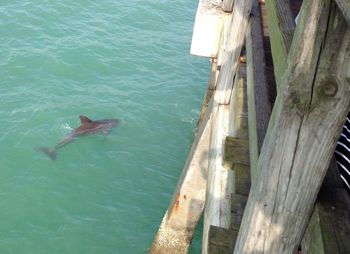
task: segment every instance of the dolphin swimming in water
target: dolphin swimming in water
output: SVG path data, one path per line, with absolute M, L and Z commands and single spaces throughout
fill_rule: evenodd
M 39 147 L 38 150 L 43 152 L 49 156 L 52 160 L 55 160 L 57 156 L 56 151 L 58 149 L 64 146 L 68 143 L 70 142 L 76 137 L 89 134 L 100 133 L 107 135 L 110 131 L 111 129 L 115 127 L 119 124 L 119 120 L 117 119 L 108 119 L 98 120 L 94 121 L 89 119 L 88 117 L 81 115 L 80 117 L 81 125 L 61 140 L 57 145 L 52 148 L 44 147 Z

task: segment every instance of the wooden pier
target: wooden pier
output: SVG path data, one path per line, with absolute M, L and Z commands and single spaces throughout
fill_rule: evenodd
M 155 254 L 187 254 L 197 222 L 204 214 L 202 253 L 267 254 L 295 254 L 300 247 L 303 254 L 315 254 L 324 253 L 345 254 L 350 253 L 350 195 L 341 183 L 337 166 L 333 158 L 336 142 L 350 106 L 350 2 L 346 0 L 264 0 L 200 0 L 194 28 L 191 53 L 210 58 L 212 63 L 207 91 L 194 142 L 175 192 L 149 252 Z M 300 18 L 297 25 L 294 20 L 298 13 Z

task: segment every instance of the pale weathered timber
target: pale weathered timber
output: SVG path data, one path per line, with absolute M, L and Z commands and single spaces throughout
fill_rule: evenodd
M 241 63 L 237 71 L 231 101 L 231 113 L 230 111 L 231 121 L 230 128 L 232 128 L 233 136 L 240 142 L 244 152 L 240 153 L 244 159 L 236 160 L 233 165 L 234 179 L 233 183 L 234 188 L 234 192 L 231 196 L 231 227 L 235 234 L 233 241 L 235 244 L 242 219 L 243 212 L 246 204 L 247 197 L 249 193 L 251 181 L 250 170 L 249 163 L 250 165 L 248 130 L 248 116 L 247 93 L 247 88 L 246 65 Z
M 223 11 L 228 12 L 232 12 L 234 3 L 234 0 L 222 0 L 222 7 Z
M 249 164 L 248 138 L 247 125 L 247 109 L 246 104 L 245 77 L 244 65 L 237 70 L 234 87 L 230 100 L 232 105 L 218 105 L 218 113 L 212 119 L 213 124 L 211 138 L 211 148 L 212 152 L 210 158 L 208 178 L 207 199 L 207 203 L 205 208 L 203 234 L 203 238 L 202 253 L 232 253 L 232 245 L 228 245 L 226 239 L 229 234 L 232 244 L 235 240 L 239 230 L 232 228 L 232 208 L 231 197 L 236 187 L 242 187 L 241 193 L 248 193 L 247 189 L 250 182 L 249 167 L 239 163 Z M 241 145 L 244 143 L 245 159 L 243 155 L 238 157 L 238 164 L 235 163 L 233 171 L 223 168 L 224 159 L 222 154 L 224 142 L 229 135 L 237 135 L 238 138 L 233 138 Z M 224 109 L 224 114 L 219 111 Z M 236 219 L 235 224 L 239 223 Z
M 235 76 L 235 80 L 233 90 L 230 101 L 229 126 L 229 132 L 231 136 L 227 136 L 225 139 L 225 153 L 224 164 L 226 159 L 229 161 L 227 167 L 233 169 L 233 173 L 231 181 L 233 181 L 233 188 L 230 200 L 231 200 L 231 214 L 230 233 L 232 242 L 234 243 L 236 239 L 244 208 L 245 202 L 241 200 L 246 200 L 249 192 L 250 184 L 249 155 L 248 130 L 247 102 L 245 65 L 241 64 L 239 67 Z M 214 244 L 209 238 L 209 250 L 217 250 L 219 245 L 218 243 Z M 225 244 L 225 248 L 221 248 L 222 253 L 232 253 L 233 249 L 229 246 Z M 218 232 L 225 232 L 225 229 Z
M 205 202 L 209 149 L 210 133 L 211 129 L 212 99 L 208 106 L 205 116 L 198 128 L 196 136 L 176 189 L 168 209 L 163 219 L 154 241 L 148 253 L 161 254 L 183 254 L 187 253 L 190 244 L 197 224 L 200 218 L 204 208 Z
M 247 66 L 247 86 L 248 108 L 249 130 L 250 167 L 252 178 L 255 178 L 258 159 L 265 136 L 268 126 L 271 113 L 271 109 L 269 99 L 268 85 L 265 70 L 265 58 L 260 9 L 258 0 L 253 0 L 251 16 L 247 31 L 246 38 Z
M 343 15 L 345 18 L 349 26 L 350 24 L 350 1 L 348 0 L 335 0 L 335 1 L 337 4 L 340 10 L 342 11 Z
M 234 164 L 239 164 L 248 165 L 250 164 L 249 155 L 249 143 L 247 139 L 243 139 L 227 136 L 225 140 L 223 164 L 226 169 L 233 169 Z
M 208 90 L 212 90 L 211 91 L 215 90 L 217 77 L 217 60 L 216 58 L 212 58 L 211 61 L 212 67 L 211 65 L 211 70 L 209 79 L 208 84 Z M 210 101 L 208 100 L 207 100 L 205 101 Z
M 237 72 L 235 76 L 234 87 L 231 97 L 230 102 L 230 106 L 229 131 L 233 137 L 244 139 L 248 140 L 248 112 L 247 101 L 246 78 L 246 65 L 242 63 L 238 67 Z
M 211 66 L 211 70 L 208 83 L 208 86 L 203 104 L 201 110 L 197 124 L 197 126 L 199 126 L 204 118 L 207 111 L 207 109 L 209 105 L 209 103 L 214 93 L 215 89 L 216 80 L 217 66 L 217 62 L 215 58 L 212 58 L 211 61 L 212 65 Z
M 282 78 L 284 73 L 287 68 L 287 59 L 289 51 L 292 41 L 295 28 L 295 23 L 290 9 L 289 0 L 266 0 L 265 3 L 267 11 L 268 17 L 268 24 L 271 44 L 272 54 L 274 66 L 274 70 L 277 87 L 281 86 Z
M 232 192 L 232 176 L 233 172 L 224 168 L 223 165 L 223 149 L 224 139 L 228 134 L 228 121 L 229 107 L 226 105 L 219 105 L 214 100 L 213 112 L 211 120 L 212 122 L 211 130 L 210 149 L 209 159 L 208 178 L 207 185 L 206 202 L 204 214 L 202 250 L 203 254 L 209 253 L 209 241 L 210 243 L 209 231 L 210 227 L 214 226 L 222 228 L 229 229 L 231 222 L 230 205 L 230 195 Z
M 223 26 L 227 19 L 229 19 L 232 14 L 224 12 L 221 7 L 221 0 L 200 0 L 197 10 L 193 32 L 190 53 L 194 55 L 203 56 L 205 57 L 216 58 L 218 53 L 221 37 Z
M 229 131 L 230 135 L 241 141 L 243 141 L 247 147 L 248 141 L 248 116 L 247 97 L 247 93 L 246 64 L 240 64 L 238 68 L 232 93 L 230 103 L 230 108 Z M 236 162 L 233 166 L 233 187 L 234 193 L 248 196 L 251 180 L 250 182 L 249 152 L 245 149 L 246 158 L 242 160 Z
M 325 254 L 329 253 L 336 254 L 345 254 L 350 253 L 350 197 L 340 179 L 340 175 L 334 157 L 330 165 L 323 183 L 315 205 L 315 207 L 302 241 L 302 250 L 303 254 Z
M 224 142 L 227 136 L 232 136 L 238 133 L 242 136 L 248 137 L 247 131 L 242 131 L 242 126 L 246 126 L 247 116 L 242 108 L 246 99 L 243 87 L 243 78 L 237 73 L 235 80 L 234 90 L 231 96 L 231 105 L 220 105 L 215 100 L 217 111 L 213 111 L 211 139 L 210 146 L 211 153 L 210 157 L 207 188 L 207 198 L 204 215 L 203 235 L 202 244 L 202 253 L 205 254 L 214 249 L 222 249 L 220 244 L 217 240 L 214 241 L 211 239 L 210 228 L 220 228 L 223 230 L 215 230 L 221 232 L 226 232 L 231 226 L 231 195 L 234 191 L 234 176 L 235 172 L 224 168 L 223 152 L 224 148 Z M 238 115 L 242 121 L 234 120 Z M 237 122 L 234 126 L 232 121 Z
M 306 227 L 319 189 L 334 151 L 336 141 L 349 108 L 350 96 L 350 79 L 349 75 L 350 53 L 350 32 L 343 17 L 337 13 L 330 17 L 329 0 L 304 0 L 301 20 L 296 30 L 291 49 L 288 62 L 288 67 L 275 103 L 266 136 L 259 159 L 257 179 L 253 183 L 235 248 L 234 253 L 265 254 L 269 253 L 294 254 Z
M 245 35 L 250 13 L 251 8 L 252 0 L 236 0 L 233 9 L 233 13 L 226 36 L 224 35 L 225 40 L 223 46 L 220 51 L 221 64 L 221 68 L 218 79 L 216 91 L 214 98 L 219 104 L 227 104 L 230 102 L 230 98 L 232 91 L 234 77 L 237 67 L 239 58 L 244 40 Z

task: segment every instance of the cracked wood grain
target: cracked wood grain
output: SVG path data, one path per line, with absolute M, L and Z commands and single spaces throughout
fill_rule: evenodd
M 343 16 L 329 0 L 304 0 L 301 19 L 294 36 L 288 59 L 288 64 L 272 113 L 268 129 L 258 162 L 258 174 L 253 183 L 235 248 L 234 253 L 257 254 L 277 253 L 284 254 L 294 254 L 306 228 L 317 194 L 327 170 L 331 158 L 344 120 L 349 108 L 350 94 L 349 66 L 350 62 L 350 31 Z

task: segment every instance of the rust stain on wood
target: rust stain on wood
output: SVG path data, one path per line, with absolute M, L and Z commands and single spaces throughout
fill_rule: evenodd
M 179 208 L 180 204 L 180 194 L 178 194 L 176 198 L 174 203 L 173 212 L 177 212 Z

